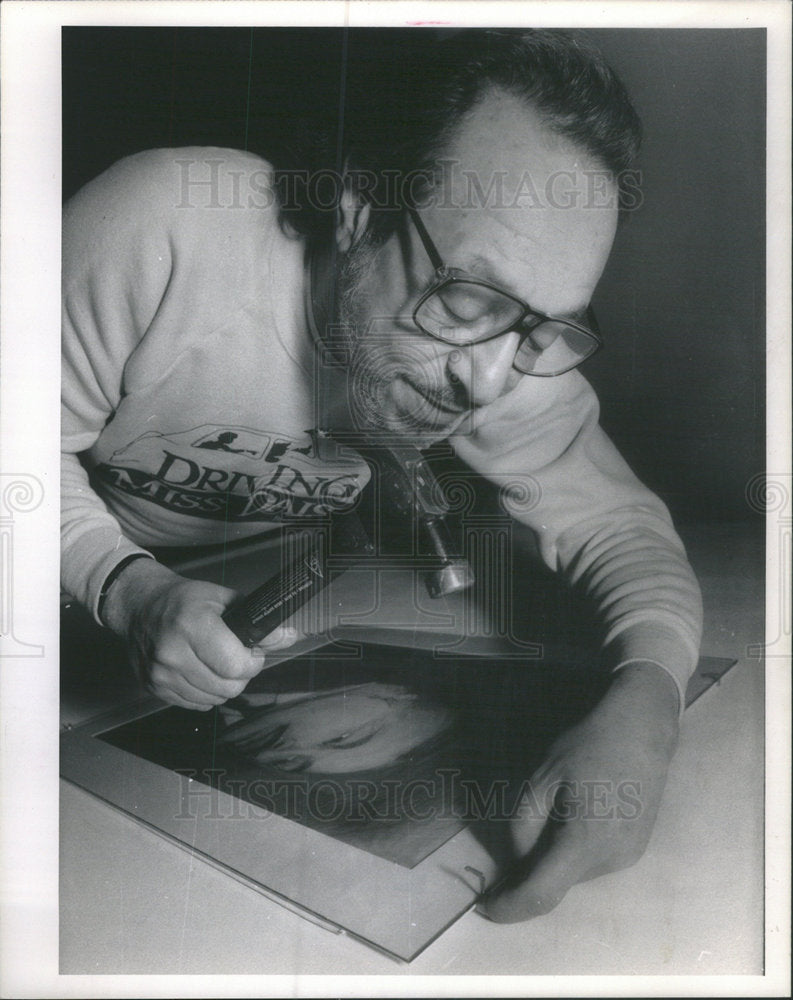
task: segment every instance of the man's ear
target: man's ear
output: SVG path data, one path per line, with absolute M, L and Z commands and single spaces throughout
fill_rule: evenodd
M 339 203 L 337 223 L 335 232 L 337 248 L 345 254 L 360 238 L 364 233 L 368 225 L 371 211 L 371 205 L 360 198 L 354 191 L 349 183 L 345 183 L 344 189 Z

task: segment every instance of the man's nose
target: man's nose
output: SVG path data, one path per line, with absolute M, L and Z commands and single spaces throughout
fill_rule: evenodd
M 470 406 L 482 406 L 492 402 L 513 387 L 519 376 L 513 367 L 513 363 L 520 339 L 517 333 L 509 332 L 488 341 L 454 349 L 448 354 L 447 367 L 450 376 L 465 388 Z

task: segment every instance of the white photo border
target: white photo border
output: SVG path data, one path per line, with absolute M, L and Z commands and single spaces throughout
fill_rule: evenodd
M 768 475 L 790 476 L 790 6 L 784 2 L 666 2 L 467 2 L 382 0 L 250 2 L 207 0 L 54 0 L 12 0 L 2 5 L 2 364 L 1 457 L 4 482 L 19 479 L 18 500 L 31 508 L 14 521 L 14 627 L 17 638 L 44 652 L 4 657 L 2 664 L 2 928 L 0 932 L 0 993 L 17 996 L 248 996 L 471 995 L 684 996 L 782 995 L 789 983 L 790 799 L 790 660 L 770 660 L 767 669 L 767 862 L 766 975 L 731 977 L 530 977 L 496 976 L 485 981 L 455 977 L 345 977 L 59 976 L 58 971 L 58 621 L 59 399 L 60 155 L 60 38 L 62 25 L 256 26 L 308 24 L 342 26 L 431 24 L 457 26 L 768 28 L 768 331 Z M 769 530 L 767 636 L 783 635 L 782 553 Z

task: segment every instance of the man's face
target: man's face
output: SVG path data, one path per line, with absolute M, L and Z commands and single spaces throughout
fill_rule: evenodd
M 473 109 L 450 144 L 445 157 L 453 166 L 420 215 L 445 264 L 482 277 L 548 315 L 580 319 L 606 263 L 617 225 L 616 188 L 597 162 L 579 147 L 549 131 L 521 101 L 500 91 L 492 91 Z M 352 351 L 350 391 L 357 420 L 366 426 L 392 430 L 424 442 L 445 437 L 459 427 L 468 413 L 511 391 L 524 376 L 512 366 L 520 336 L 513 330 L 489 341 L 462 347 L 438 342 L 417 329 L 412 320 L 413 308 L 434 277 L 434 269 L 414 227 L 405 217 L 405 224 L 378 249 L 354 248 L 342 282 L 341 326 L 346 329 Z M 491 197 L 477 197 L 476 191 L 486 192 L 495 179 Z

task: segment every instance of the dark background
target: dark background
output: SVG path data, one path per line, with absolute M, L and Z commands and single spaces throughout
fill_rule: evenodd
M 583 367 L 601 398 L 604 425 L 639 476 L 666 499 L 678 521 L 756 518 L 744 496 L 747 482 L 764 468 L 765 431 L 764 404 L 765 30 L 603 29 L 580 32 L 595 41 L 628 86 L 646 129 L 641 159 L 643 204 L 627 215 L 594 302 L 608 348 Z M 325 126 L 337 113 L 342 72 L 343 33 L 336 29 L 70 28 L 63 29 L 63 192 L 65 198 L 120 157 L 145 148 L 199 144 L 247 148 L 266 156 L 269 144 L 303 120 Z M 374 59 L 378 45 L 392 45 L 400 39 L 393 29 L 383 29 L 370 44 Z

